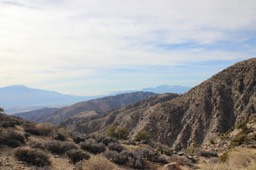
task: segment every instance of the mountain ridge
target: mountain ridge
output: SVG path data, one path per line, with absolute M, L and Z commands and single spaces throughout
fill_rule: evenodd
M 130 93 L 126 93 L 113 96 L 109 96 L 90 100 L 76 103 L 70 106 L 67 106 L 59 108 L 54 108 L 48 109 L 50 108 L 36 110 L 34 111 L 15 114 L 15 116 L 21 117 L 32 121 L 39 122 L 48 122 L 56 124 L 58 124 L 61 122 L 82 112 L 90 111 L 94 111 L 99 114 L 104 113 L 108 111 L 140 101 L 149 97 L 155 95 L 155 93 L 149 92 L 134 92 Z
M 149 134 L 151 139 L 171 146 L 178 150 L 191 146 L 204 143 L 214 134 L 218 135 L 228 131 L 233 127 L 241 123 L 246 122 L 252 117 L 256 116 L 256 59 L 255 58 L 240 62 L 223 70 L 192 89 L 188 92 L 173 99 L 157 103 L 151 106 L 145 105 L 145 107 L 140 108 L 136 108 L 136 106 L 129 108 L 124 108 L 110 112 L 101 117 L 93 116 L 89 118 L 78 120 L 83 124 L 76 124 L 78 126 L 90 129 L 89 124 L 93 127 L 97 127 L 97 130 L 106 130 L 108 127 L 118 125 L 128 128 L 131 136 L 136 135 L 140 131 L 147 131 Z

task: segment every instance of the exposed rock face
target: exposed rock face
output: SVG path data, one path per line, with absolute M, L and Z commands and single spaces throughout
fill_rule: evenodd
M 150 116 L 148 121 L 152 124 L 143 128 L 151 131 L 151 136 L 158 141 L 165 143 L 178 149 L 184 148 L 194 144 L 202 144 L 211 134 L 216 133 L 226 132 L 236 124 L 240 122 L 247 121 L 251 118 L 249 117 L 256 114 L 256 58 L 241 62 L 230 67 L 217 74 L 191 90 L 187 93 L 174 99 L 174 100 L 156 105 L 153 112 Z
M 130 131 L 130 135 L 133 135 L 142 130 L 149 132 L 150 138 L 156 141 L 172 146 L 176 149 L 180 149 L 185 148 L 194 144 L 200 144 L 207 140 L 213 134 L 217 134 L 228 131 L 231 128 L 240 122 L 247 122 L 251 117 L 256 115 L 256 57 L 236 64 L 224 70 L 190 90 L 190 91 L 178 97 L 154 102 L 151 102 L 155 99 L 113 111 L 105 115 L 101 115 L 100 117 L 93 117 L 77 121 L 75 121 L 76 125 L 80 130 L 82 127 L 84 132 L 92 132 L 96 130 L 103 130 L 110 125 L 119 125 L 127 127 Z

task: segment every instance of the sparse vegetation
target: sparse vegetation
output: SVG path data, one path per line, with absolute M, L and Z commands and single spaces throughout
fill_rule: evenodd
M 125 150 L 125 148 L 119 144 L 115 142 L 113 142 L 108 145 L 109 150 L 120 152 L 124 150 Z
M 38 166 L 40 167 L 47 166 L 51 164 L 49 157 L 46 153 L 41 150 L 28 148 L 17 148 L 17 150 L 15 150 L 15 157 L 20 161 L 22 161 L 30 165 Z
M 220 156 L 221 161 L 220 159 L 219 163 L 209 164 L 205 164 L 201 166 L 200 165 L 200 169 L 209 170 L 254 170 L 256 167 L 256 152 L 254 149 L 250 149 L 241 147 L 237 147 L 237 148 L 231 150 L 227 152 L 226 152 Z

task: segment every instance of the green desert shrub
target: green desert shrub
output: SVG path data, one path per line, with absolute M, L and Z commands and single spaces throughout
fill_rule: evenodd
M 86 151 L 90 152 L 94 154 L 96 154 L 104 152 L 106 150 L 105 145 L 101 143 L 97 143 L 96 141 L 92 139 L 87 139 L 89 140 L 85 140 L 85 141 L 80 143 L 81 150 L 82 149 Z
M 15 157 L 20 161 L 22 161 L 30 165 L 32 165 L 42 167 L 47 166 L 51 164 L 49 157 L 44 151 L 36 149 L 26 148 L 17 148 L 17 150 L 15 150 Z
M 110 127 L 107 131 L 107 135 L 113 138 L 120 139 L 124 139 L 124 140 L 128 139 L 129 132 L 127 128 L 123 127 L 111 126 L 113 127 Z
M 90 155 L 83 151 L 79 149 L 72 149 L 68 151 L 67 150 L 66 154 L 72 162 L 73 163 L 75 163 L 85 159 L 85 160 L 90 159 Z
M 53 153 L 56 154 L 63 154 L 67 151 L 71 150 L 72 149 L 78 149 L 78 146 L 71 142 L 67 142 L 66 140 L 66 142 L 56 141 L 50 141 L 52 142 L 48 142 L 46 145 L 47 150 L 48 150 Z
M 149 139 L 149 134 L 145 131 L 140 131 L 136 134 L 135 139 L 135 141 L 138 141 L 143 142 L 141 141 L 147 142 Z

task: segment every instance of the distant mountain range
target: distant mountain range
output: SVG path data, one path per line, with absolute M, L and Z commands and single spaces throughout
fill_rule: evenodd
M 70 129 L 87 133 L 91 133 L 99 131 L 103 131 L 112 126 L 121 126 L 129 129 L 129 135 L 134 136 L 140 131 L 144 131 L 149 133 L 150 139 L 170 146 L 177 150 L 207 143 L 213 136 L 216 137 L 228 132 L 233 128 L 245 125 L 256 118 L 256 57 L 236 64 L 224 70 L 197 86 L 193 88 L 188 92 L 177 97 L 173 96 L 163 97 L 160 95 L 156 98 L 152 97 L 144 101 L 112 111 L 100 116 L 94 115 L 87 117 L 73 118 L 61 125 Z
M 31 88 L 21 85 L 12 85 L 14 86 L 0 87 L 0 106 L 4 108 L 6 113 L 10 114 L 30 111 L 47 107 L 60 107 L 70 105 L 78 102 L 85 101 L 98 98 L 104 96 L 79 96 L 63 94 L 55 91 L 51 91 Z M 140 91 L 144 91 L 156 93 L 176 93 L 180 94 L 186 92 L 191 88 L 177 85 L 173 86 L 165 85 L 160 86 L 147 88 L 145 88 Z M 122 92 L 117 92 L 108 95 L 115 95 L 125 93 L 130 93 L 136 91 L 126 91 Z
M 81 101 L 83 101 L 91 99 L 96 98 L 96 96 L 78 96 L 62 94 L 54 91 L 50 91 L 30 88 L 22 85 L 16 85 L 12 86 L 9 86 L 0 88 L 0 105 L 5 109 L 6 113 L 12 113 L 24 111 L 33 110 L 37 108 L 48 107 L 52 107 L 68 105 Z
M 155 87 L 143 88 L 142 91 L 147 91 L 156 93 L 160 94 L 167 93 L 173 93 L 182 94 L 190 90 L 191 88 L 192 87 L 188 87 L 177 85 L 162 85 Z

